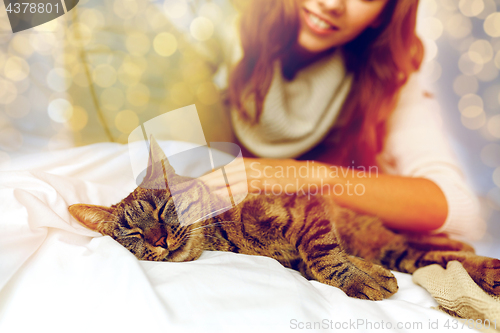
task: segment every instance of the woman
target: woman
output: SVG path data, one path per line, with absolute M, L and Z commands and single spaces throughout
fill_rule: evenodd
M 241 19 L 241 40 L 243 56 L 230 74 L 229 91 L 233 128 L 246 157 L 247 179 L 234 170 L 225 168 L 230 178 L 242 180 L 237 187 L 232 186 L 232 191 L 247 188 L 252 192 L 283 193 L 307 191 L 314 194 L 324 190 L 340 205 L 381 217 L 388 227 L 402 231 L 423 232 L 442 232 L 474 238 L 481 237 L 484 226 L 479 216 L 477 200 L 464 183 L 463 177 L 434 118 L 435 102 L 421 88 L 416 73 L 421 65 L 424 49 L 415 31 L 418 0 L 253 0 L 243 11 Z M 214 186 L 224 186 L 208 176 L 205 181 Z

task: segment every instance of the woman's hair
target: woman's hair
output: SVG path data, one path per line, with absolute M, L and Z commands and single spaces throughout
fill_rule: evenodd
M 343 125 L 340 130 L 340 142 L 335 153 L 339 157 L 340 165 L 352 165 L 352 160 L 358 165 L 376 165 L 376 155 L 382 150 L 386 133 L 386 122 L 396 104 L 400 88 L 414 71 L 418 70 L 422 61 L 424 51 L 422 43 L 415 33 L 418 0 L 389 0 L 382 13 L 382 24 L 376 28 L 368 28 L 354 40 L 342 46 L 347 71 L 353 73 L 352 87 L 343 106 L 339 120 Z M 283 60 L 297 41 L 299 30 L 299 6 L 296 0 L 252 0 L 242 13 L 240 31 L 243 53 L 243 57 L 230 74 L 229 95 L 231 104 L 247 121 L 258 122 L 262 113 L 263 104 L 272 80 L 274 60 Z M 246 110 L 249 101 L 254 111 Z

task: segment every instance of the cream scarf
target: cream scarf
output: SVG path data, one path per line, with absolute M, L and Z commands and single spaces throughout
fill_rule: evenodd
M 299 71 L 293 81 L 288 81 L 282 76 L 281 65 L 277 60 L 274 66 L 274 74 L 270 88 L 264 102 L 262 115 L 259 123 L 255 125 L 250 124 L 241 118 L 236 110 L 232 110 L 231 117 L 235 134 L 243 145 L 256 156 L 272 158 L 295 158 L 310 150 L 319 143 L 328 133 L 338 116 L 352 84 L 352 73 L 347 76 L 341 51 L 338 47 L 331 55 L 316 62 Z

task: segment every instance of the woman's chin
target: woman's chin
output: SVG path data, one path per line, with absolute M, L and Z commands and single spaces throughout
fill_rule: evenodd
M 328 44 L 323 41 L 316 38 L 305 33 L 303 33 L 299 35 L 298 41 L 298 45 L 303 49 L 308 52 L 313 53 L 321 53 L 331 49 L 336 46 L 329 43 Z

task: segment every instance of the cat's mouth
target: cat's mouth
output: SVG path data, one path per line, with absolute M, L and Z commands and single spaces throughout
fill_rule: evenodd
M 187 239 L 185 239 L 181 241 L 179 245 L 174 248 L 176 249 L 168 250 L 167 249 L 168 253 L 163 260 L 166 261 L 172 261 L 179 262 L 188 260 L 189 253 L 190 251 L 186 249 L 187 241 Z

